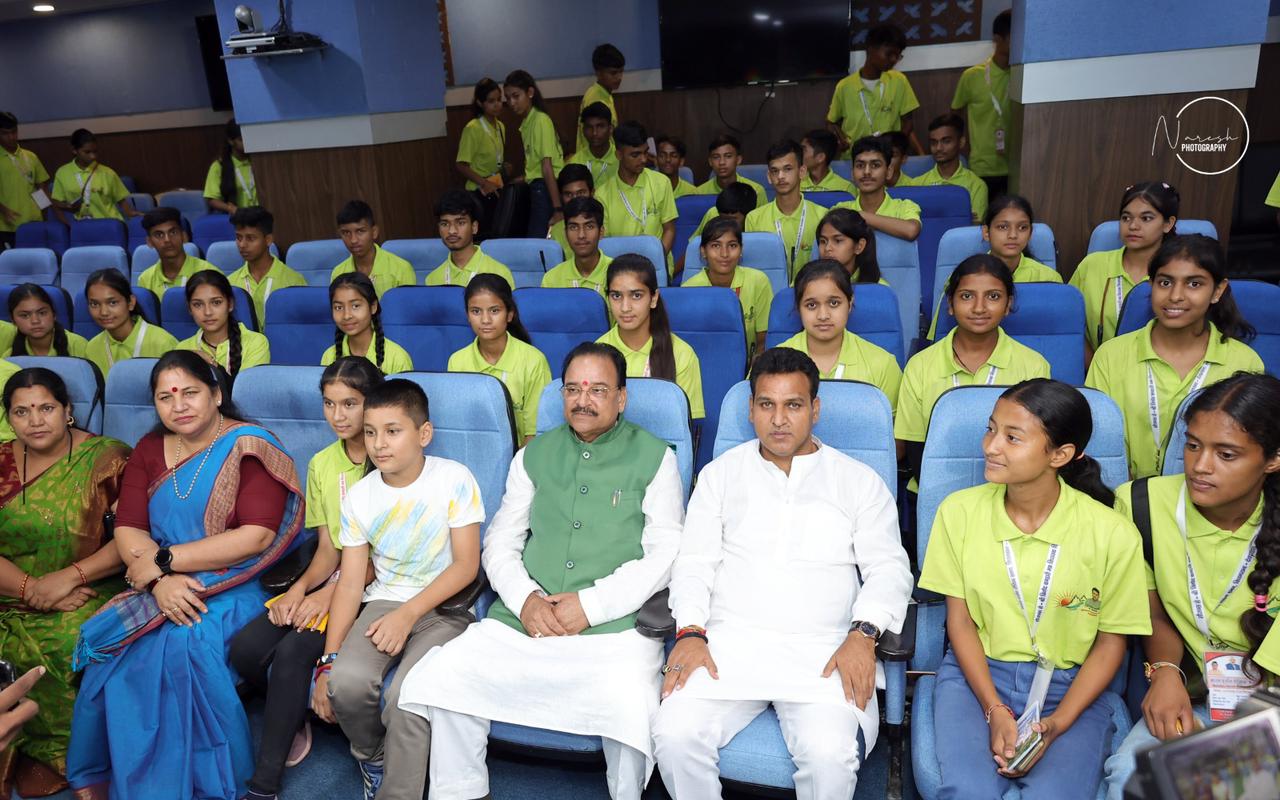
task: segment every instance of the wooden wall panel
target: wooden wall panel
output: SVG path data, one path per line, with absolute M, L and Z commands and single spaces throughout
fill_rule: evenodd
M 1275 102 L 1278 96 L 1276 87 L 1280 85 L 1280 43 L 1269 43 L 1261 45 L 1258 71 L 1254 88 L 1249 91 L 1249 105 L 1246 111 L 1246 117 L 1250 125 L 1251 141 L 1259 143 L 1280 141 L 1280 103 Z
M 103 163 L 115 169 L 118 174 L 131 176 L 137 181 L 138 191 L 153 194 L 178 188 L 202 189 L 209 166 L 218 155 L 223 141 L 222 126 L 199 127 L 98 134 L 99 156 Z M 51 176 L 59 166 L 72 160 L 66 136 L 54 139 L 24 139 L 22 145 L 38 154 Z

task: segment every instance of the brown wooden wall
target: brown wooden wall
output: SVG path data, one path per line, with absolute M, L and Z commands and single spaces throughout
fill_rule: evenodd
M 138 191 L 153 194 L 174 189 L 202 189 L 209 166 L 218 155 L 223 141 L 222 126 L 211 126 L 103 134 L 98 135 L 99 156 L 103 163 L 111 167 L 120 175 L 132 176 L 137 182 Z M 40 157 L 51 176 L 59 166 L 72 160 L 67 136 L 53 139 L 24 139 L 22 144 Z

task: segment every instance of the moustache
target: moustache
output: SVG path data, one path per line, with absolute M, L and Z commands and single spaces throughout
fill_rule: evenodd
M 593 416 L 598 416 L 598 413 L 593 409 L 588 407 L 578 406 L 571 409 L 571 414 L 581 414 Z

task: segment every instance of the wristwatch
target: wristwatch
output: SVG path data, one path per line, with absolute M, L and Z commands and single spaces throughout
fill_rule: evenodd
M 881 634 L 881 630 L 876 626 L 866 621 L 854 620 L 851 625 L 850 632 L 856 632 L 871 639 L 873 642 L 878 640 Z
M 154 562 L 164 575 L 172 574 L 172 564 L 173 556 L 170 548 L 166 546 L 158 549 L 155 554 L 154 558 Z
M 336 652 L 332 652 L 324 655 L 316 660 L 316 666 L 317 668 L 333 664 L 336 660 L 338 653 Z

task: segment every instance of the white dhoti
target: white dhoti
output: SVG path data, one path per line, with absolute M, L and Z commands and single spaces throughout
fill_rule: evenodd
M 430 779 L 432 800 L 473 800 L 488 793 L 488 777 L 485 765 L 489 720 L 578 734 L 603 737 L 611 793 L 615 800 L 638 800 L 654 764 L 651 731 L 658 708 L 662 646 L 632 630 L 610 634 L 532 638 L 496 620 L 485 619 L 446 645 L 430 652 L 414 666 L 401 687 L 400 709 L 428 717 L 433 727 Z

